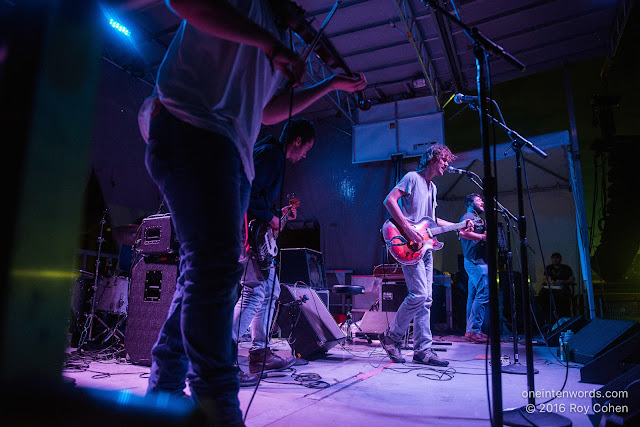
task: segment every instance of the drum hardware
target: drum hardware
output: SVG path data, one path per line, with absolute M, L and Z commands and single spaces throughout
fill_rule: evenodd
M 118 341 L 125 336 L 118 329 L 126 317 L 126 315 L 121 318 L 114 327 L 110 327 L 105 321 L 96 314 L 97 296 L 98 285 L 100 278 L 99 274 L 102 244 L 105 240 L 103 237 L 104 225 L 106 222 L 107 209 L 105 209 L 100 223 L 100 232 L 97 240 L 98 246 L 93 285 L 91 288 L 90 312 L 87 316 L 81 336 L 78 344 L 78 348 L 82 348 L 87 342 L 96 342 L 103 334 L 107 334 L 101 343 L 103 344 L 112 337 L 115 337 Z M 94 337 L 94 330 L 94 321 L 97 320 L 105 329 Z
M 128 224 L 112 228 L 112 233 L 114 240 L 120 243 L 125 245 L 132 246 L 136 243 L 136 239 L 138 238 L 138 233 L 141 226 L 136 224 Z

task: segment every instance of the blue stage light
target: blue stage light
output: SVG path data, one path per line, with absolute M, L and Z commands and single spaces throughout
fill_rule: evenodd
M 109 22 L 110 26 L 130 38 L 131 32 L 128 28 L 112 18 L 110 18 Z

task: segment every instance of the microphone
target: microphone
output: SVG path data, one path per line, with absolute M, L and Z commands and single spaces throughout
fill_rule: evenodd
M 455 103 L 460 104 L 478 102 L 478 96 L 470 96 L 459 93 L 455 95 L 453 99 Z
M 309 296 L 305 294 L 303 294 L 299 299 L 288 302 L 289 303 L 282 304 L 282 306 L 287 307 L 293 306 L 296 305 L 300 305 L 304 303 L 309 300 Z
M 473 175 L 473 172 L 462 169 L 455 168 L 450 166 L 449 165 L 446 169 L 446 172 L 450 173 L 454 173 L 468 175 Z

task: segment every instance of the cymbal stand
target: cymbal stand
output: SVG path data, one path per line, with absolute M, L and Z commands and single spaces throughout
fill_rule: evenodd
M 101 248 L 104 241 L 103 234 L 104 225 L 106 222 L 107 209 L 105 209 L 100 223 L 100 232 L 97 240 L 98 246 L 96 261 L 95 266 L 94 283 L 92 287 L 91 306 L 91 310 L 86 320 L 85 325 L 78 346 L 79 349 L 88 341 L 94 341 L 99 337 L 93 337 L 93 333 L 94 319 L 96 319 L 106 328 L 105 331 L 110 329 L 106 323 L 95 314 L 96 297 L 99 278 L 99 272 L 101 261 Z

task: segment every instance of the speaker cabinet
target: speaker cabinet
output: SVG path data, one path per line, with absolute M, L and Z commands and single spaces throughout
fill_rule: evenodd
M 179 244 L 172 222 L 170 214 L 158 214 L 143 219 L 140 227 L 138 245 L 138 252 L 145 255 L 160 254 L 177 253 L 179 249 Z
M 342 332 L 322 301 L 318 296 L 314 289 L 307 286 L 297 286 L 286 284 L 281 284 L 281 293 L 279 299 L 279 305 L 277 323 L 284 337 L 288 339 L 290 345 L 300 357 L 307 358 L 320 356 L 336 345 L 345 342 L 346 335 Z
M 582 316 L 576 316 L 565 322 L 547 334 L 545 336 L 546 343 L 550 346 L 554 347 L 559 346 L 559 338 L 562 333 L 568 330 L 570 330 L 575 333 L 585 327 L 588 323 L 587 319 Z
M 394 320 L 396 312 L 375 311 L 366 311 L 360 323 L 360 329 L 372 339 L 377 339 L 379 334 L 384 332 Z M 361 334 L 358 331 L 356 335 Z
M 314 289 L 327 289 L 327 282 L 322 253 L 306 248 L 285 248 L 280 250 L 280 282 L 294 284 L 299 281 Z
M 600 384 L 606 384 L 635 366 L 640 365 L 640 332 L 636 334 L 612 348 L 580 369 L 581 382 Z
M 609 426 L 638 426 L 640 421 L 640 365 L 638 365 L 612 380 L 595 392 L 592 398 L 592 407 L 596 416 L 601 414 L 602 418 L 598 423 L 597 421 L 592 425 Z
M 157 339 L 161 328 L 167 317 L 168 312 L 175 290 L 178 271 L 178 262 L 176 257 L 169 258 L 164 257 L 160 258 L 141 258 L 134 266 L 132 270 L 131 284 L 129 298 L 127 324 L 125 332 L 125 348 L 132 363 L 149 366 L 151 365 L 151 350 Z
M 397 283 L 383 283 L 380 288 L 380 311 L 385 312 L 396 312 L 408 294 L 407 286 L 405 282 L 399 282 Z
M 568 342 L 570 359 L 575 362 L 583 364 L 587 364 L 628 338 L 632 335 L 640 331 L 640 328 L 637 322 L 594 318 L 583 328 L 574 335 Z

